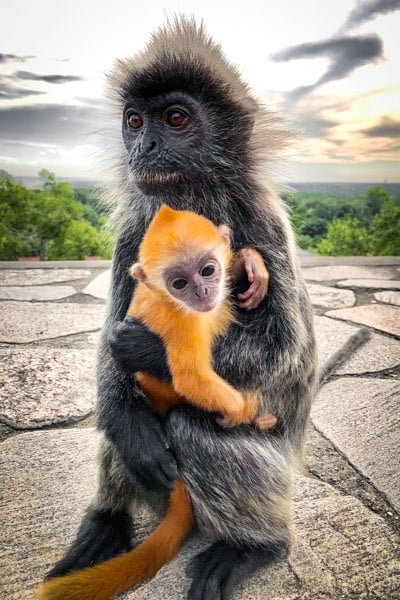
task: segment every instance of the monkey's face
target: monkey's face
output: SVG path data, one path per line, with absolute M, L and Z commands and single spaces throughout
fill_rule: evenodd
M 166 268 L 163 273 L 164 283 L 169 294 L 183 307 L 198 312 L 207 312 L 213 310 L 224 297 L 225 288 L 224 281 L 225 277 L 224 269 L 220 261 L 214 253 L 208 253 L 201 255 L 188 257 L 186 260 L 182 256 L 179 262 Z
M 134 98 L 125 103 L 123 121 L 123 138 L 129 155 L 128 162 L 136 183 L 143 193 L 150 194 L 170 187 L 196 176 L 205 167 L 202 163 L 207 127 L 205 109 L 188 94 L 171 92 L 150 98 Z

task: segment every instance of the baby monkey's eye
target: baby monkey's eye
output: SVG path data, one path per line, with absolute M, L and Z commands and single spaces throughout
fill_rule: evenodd
M 172 283 L 172 287 L 179 290 L 183 289 L 187 286 L 188 282 L 186 279 L 182 278 L 177 278 L 179 279 L 175 279 Z
M 201 274 L 201 275 L 205 277 L 210 276 L 215 273 L 215 267 L 212 265 L 207 265 L 202 269 Z

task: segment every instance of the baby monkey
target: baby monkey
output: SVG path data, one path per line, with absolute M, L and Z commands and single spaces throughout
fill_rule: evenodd
M 139 281 L 127 315 L 141 320 L 154 333 L 162 338 L 166 348 L 167 359 L 172 378 L 172 384 L 162 382 L 148 374 L 136 373 L 135 378 L 157 413 L 163 416 L 172 406 L 188 402 L 205 411 L 222 413 L 218 421 L 223 426 L 230 427 L 242 424 L 252 424 L 259 429 L 266 430 L 275 427 L 277 420 L 272 414 L 260 415 L 259 396 L 257 391 L 238 391 L 215 373 L 212 367 L 212 346 L 216 337 L 224 333 L 234 319 L 228 292 L 229 275 L 237 280 L 243 273 L 245 256 L 233 255 L 230 246 L 230 232 L 226 225 L 216 226 L 203 216 L 187 211 L 177 211 L 163 205 L 152 221 L 144 237 L 139 250 L 139 262 L 133 265 L 130 274 Z M 242 306 L 249 308 L 254 300 L 251 288 L 241 296 Z M 252 261 L 260 261 L 265 272 L 263 260 L 256 250 L 245 249 L 241 252 L 250 252 Z M 252 279 L 251 267 L 247 267 L 249 279 Z M 245 264 L 252 264 L 248 259 Z

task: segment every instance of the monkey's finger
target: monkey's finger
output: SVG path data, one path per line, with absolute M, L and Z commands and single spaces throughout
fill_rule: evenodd
M 228 417 L 218 417 L 217 416 L 216 421 L 221 427 L 227 428 L 231 428 L 234 427 L 234 423 L 232 423 Z
M 256 281 L 254 281 L 246 291 L 238 294 L 238 298 L 241 300 L 245 300 L 251 297 L 257 290 L 260 285 L 260 283 Z
M 251 284 L 254 280 L 255 274 L 255 266 L 253 262 L 254 261 L 247 260 L 246 259 L 244 264 L 248 279 L 248 280 Z

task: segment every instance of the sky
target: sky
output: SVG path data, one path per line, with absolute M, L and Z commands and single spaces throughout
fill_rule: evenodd
M 222 46 L 228 58 L 237 65 L 258 98 L 287 118 L 297 132 L 297 139 L 291 150 L 284 178 L 289 181 L 400 182 L 400 0 L 222 0 L 143 2 L 120 0 L 0 0 L 2 18 L 0 22 L 0 168 L 14 175 L 37 175 L 41 168 L 51 169 L 60 177 L 99 179 L 105 166 L 97 160 L 101 134 L 106 129 L 107 115 L 104 99 L 105 75 L 117 58 L 132 55 L 144 46 L 152 30 L 175 14 L 193 15 L 204 22 L 209 32 Z M 114 135 L 120 135 L 116 124 Z

